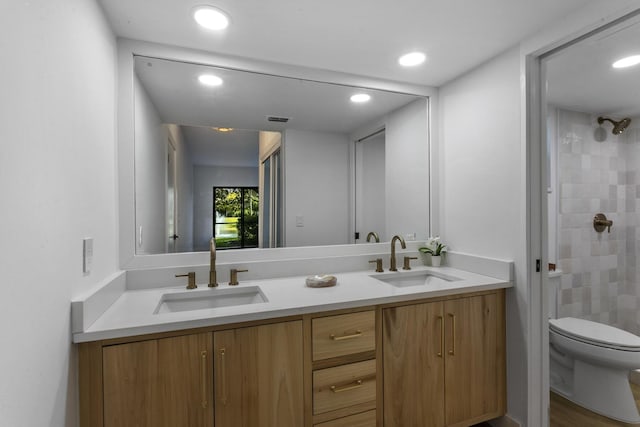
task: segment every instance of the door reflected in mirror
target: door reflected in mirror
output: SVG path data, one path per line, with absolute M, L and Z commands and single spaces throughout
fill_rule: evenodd
M 207 251 L 211 237 L 215 237 L 218 249 L 265 248 L 363 243 L 369 231 L 377 233 L 382 241 L 395 234 L 426 237 L 429 218 L 428 98 L 421 96 L 289 78 L 155 58 L 136 56 L 134 60 L 135 221 L 136 254 Z M 238 197 L 249 206 L 217 208 L 214 188 L 225 189 L 227 197 Z M 222 86 L 204 87 L 197 82 L 202 73 L 214 74 L 222 79 Z M 370 102 L 357 104 L 349 100 L 354 93 L 370 94 Z M 243 188 L 258 189 L 251 196 L 241 193 Z
M 385 133 L 382 129 L 355 142 L 355 160 L 354 164 L 355 172 L 355 230 L 359 237 L 362 233 L 364 238 L 356 239 L 356 243 L 365 243 L 373 237 L 375 241 L 387 241 L 386 225 L 385 172 Z M 369 238 L 369 233 L 374 233 Z

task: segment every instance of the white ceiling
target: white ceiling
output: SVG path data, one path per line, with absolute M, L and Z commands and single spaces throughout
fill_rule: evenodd
M 349 73 L 359 75 L 437 87 L 471 69 L 553 22 L 587 4 L 590 0 L 399 0 L 392 2 L 377 0 L 241 0 L 100 0 L 116 34 L 122 37 L 205 50 L 224 54 Z M 225 10 L 231 17 L 231 25 L 220 34 L 199 28 L 191 18 L 191 8 L 204 2 Z M 427 63 L 408 70 L 397 65 L 397 56 L 412 50 L 423 50 L 428 56 Z
M 448 0 L 401 0 L 391 3 L 376 0 L 320 1 L 298 0 L 153 0 L 99 0 L 116 34 L 123 37 L 192 48 L 224 54 L 437 87 L 471 69 L 537 31 L 588 4 L 591 0 Z M 634 22 L 604 32 L 562 51 L 548 61 L 548 93 L 550 102 L 579 111 L 616 116 L 640 116 L 640 67 L 616 71 L 609 65 L 621 56 L 640 53 L 640 25 Z M 190 16 L 193 6 L 207 3 L 225 10 L 231 17 L 231 26 L 221 34 L 198 28 Z M 413 69 L 402 68 L 395 63 L 399 54 L 415 49 L 425 51 L 429 58 L 425 64 Z M 164 96 L 173 102 L 173 113 L 164 110 L 165 121 L 186 124 L 210 124 L 198 119 L 179 119 L 180 105 L 166 87 Z M 294 120 L 304 119 L 302 109 L 296 110 L 294 104 L 287 110 L 260 113 L 292 116 Z M 278 130 L 277 126 L 235 126 L 253 129 Z M 352 126 L 354 118 L 344 116 L 342 126 Z M 316 119 L 320 115 L 312 111 L 308 114 Z M 155 103 L 161 109 L 162 102 L 156 98 Z M 172 93 L 186 90 L 184 85 Z M 168 86 L 168 79 L 158 86 Z
M 157 110 L 163 122 L 183 125 L 229 127 L 242 129 L 279 131 L 289 129 L 348 134 L 398 108 L 416 100 L 420 96 L 369 89 L 360 89 L 348 86 L 301 80 L 161 59 L 137 56 L 134 61 L 136 74 Z M 223 79 L 223 85 L 216 87 L 204 87 L 197 81 L 198 75 L 213 74 Z M 349 99 L 354 93 L 367 93 L 372 97 L 368 103 L 354 104 Z M 290 119 L 287 124 L 268 122 L 267 116 L 285 117 Z
M 135 73 L 158 113 L 162 122 L 180 125 L 194 164 L 213 166 L 255 166 L 258 162 L 258 130 L 282 131 L 286 129 L 336 133 L 348 135 L 367 125 L 373 130 L 383 116 L 422 97 L 415 95 L 368 89 L 253 73 L 163 59 L 136 56 L 134 60 Z M 200 74 L 214 74 L 223 79 L 223 85 L 215 87 L 204 87 L 197 81 Z M 349 98 L 356 93 L 367 93 L 372 97 L 368 103 L 353 104 Z M 290 119 L 286 124 L 269 122 L 267 116 L 285 117 Z M 226 133 L 217 132 L 211 127 L 231 127 L 233 131 Z
M 609 115 L 618 120 L 624 117 L 640 117 L 640 65 L 624 69 L 613 69 L 612 62 L 630 55 L 640 55 L 640 23 L 637 18 L 606 30 L 567 48 L 547 60 L 547 82 L 548 100 L 552 104 L 573 110 L 597 115 Z
M 202 127 L 182 126 L 181 129 L 188 147 L 191 160 L 194 165 L 207 166 L 250 167 L 256 167 L 259 161 L 258 142 L 258 131 L 235 129 L 231 132 L 223 133 L 208 127 Z

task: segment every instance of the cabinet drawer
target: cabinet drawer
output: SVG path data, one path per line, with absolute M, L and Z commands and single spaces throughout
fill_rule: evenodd
M 376 410 L 372 410 L 366 412 L 341 418 L 334 420 L 314 425 L 314 427 L 376 427 Z
M 376 400 L 376 359 L 362 362 L 355 363 L 319 370 L 313 372 L 313 414 L 319 414 Z
M 313 361 L 320 360 L 368 351 L 375 350 L 375 311 L 368 311 L 312 319 L 312 329 Z

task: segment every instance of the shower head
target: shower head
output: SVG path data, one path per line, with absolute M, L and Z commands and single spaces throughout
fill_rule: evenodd
M 631 119 L 629 118 L 625 118 L 621 120 L 614 127 L 612 131 L 613 131 L 614 134 L 619 134 L 623 132 L 630 124 L 631 123 Z
M 623 118 L 623 119 L 619 121 L 615 121 L 609 118 L 603 117 L 598 117 L 597 121 L 601 125 L 604 121 L 608 121 L 612 123 L 613 125 L 612 133 L 615 135 L 619 135 L 629 126 L 631 122 L 631 118 Z

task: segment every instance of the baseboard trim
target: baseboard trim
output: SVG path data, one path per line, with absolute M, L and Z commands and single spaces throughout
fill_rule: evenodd
M 489 423 L 493 427 L 521 427 L 521 424 L 517 421 L 512 418 L 507 414 L 508 415 L 489 421 Z

